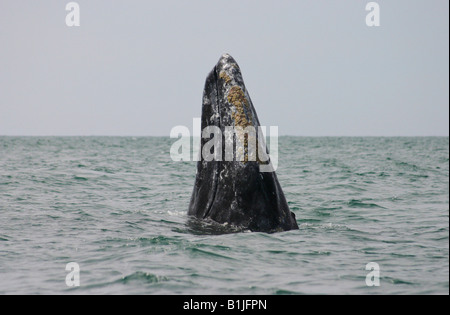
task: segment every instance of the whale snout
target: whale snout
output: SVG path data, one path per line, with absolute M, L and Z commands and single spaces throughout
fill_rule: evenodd
M 213 145 L 214 149 L 222 153 L 225 159 L 203 159 L 198 162 L 196 179 L 188 213 L 200 219 L 209 219 L 221 224 L 225 223 L 254 231 L 272 232 L 285 230 L 298 229 L 295 218 L 290 211 L 287 202 L 277 178 L 275 172 L 260 172 L 260 166 L 267 163 L 267 159 L 260 160 L 256 158 L 256 152 L 267 152 L 264 141 L 260 142 L 257 129 L 260 125 L 256 112 L 244 83 L 240 68 L 233 57 L 227 53 L 222 55 L 217 63 L 206 79 L 203 95 L 202 114 L 202 130 L 211 131 L 205 127 L 215 126 L 214 130 L 220 130 L 217 148 Z M 214 138 L 210 139 L 202 137 L 200 151 L 211 150 L 211 143 L 215 143 L 215 133 Z M 236 149 L 231 151 L 231 157 L 227 155 L 227 144 Z

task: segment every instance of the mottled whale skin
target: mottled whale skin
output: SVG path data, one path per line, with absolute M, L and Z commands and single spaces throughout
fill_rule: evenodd
M 271 162 L 262 162 L 258 159 L 236 158 L 237 143 L 233 160 L 207 161 L 202 156 L 197 165 L 197 171 L 195 183 L 189 207 L 188 214 L 195 217 L 252 231 L 268 232 L 268 233 L 298 229 L 294 213 L 291 212 L 275 172 L 261 172 L 260 167 Z M 201 126 L 203 131 L 206 126 L 218 126 L 222 132 L 223 142 L 225 144 L 225 126 L 237 127 L 260 126 L 257 115 L 244 83 L 240 69 L 235 60 L 228 54 L 224 54 L 207 77 L 204 87 Z M 200 152 L 205 144 L 211 139 L 202 137 Z M 266 145 L 258 140 L 258 149 L 263 148 L 267 154 Z M 226 155 L 222 145 L 222 158 Z M 234 142 L 237 137 L 235 133 Z

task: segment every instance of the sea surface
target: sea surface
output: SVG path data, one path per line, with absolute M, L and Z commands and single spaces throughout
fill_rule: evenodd
M 206 226 L 191 223 L 187 212 L 196 172 L 196 162 L 172 162 L 169 152 L 174 139 L 158 137 L 0 137 L 0 294 L 317 294 L 449 294 L 449 137 L 380 138 L 328 137 L 280 137 L 279 142 L 279 161 L 277 174 L 291 209 L 296 214 L 299 230 L 269 234 L 256 232 L 220 233 Z M 68 287 L 75 279 L 66 267 L 71 261 L 79 265 L 80 287 Z M 367 286 L 375 281 L 377 269 L 365 270 L 370 261 L 379 266 L 379 286 Z

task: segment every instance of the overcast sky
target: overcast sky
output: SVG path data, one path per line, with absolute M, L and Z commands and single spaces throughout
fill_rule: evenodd
M 169 1 L 129 0 L 80 0 L 80 26 L 68 27 L 65 22 L 67 0 L 0 0 L 0 135 L 143 135 L 168 136 L 172 127 L 183 124 L 192 130 L 192 118 L 200 117 L 204 80 L 222 54 L 228 52 L 237 60 L 262 125 L 278 127 L 281 135 L 320 136 L 449 136 L 449 0 L 413 0 L 377 1 L 380 7 L 380 26 L 368 27 L 366 21 L 366 0 L 276 0 L 188 0 Z

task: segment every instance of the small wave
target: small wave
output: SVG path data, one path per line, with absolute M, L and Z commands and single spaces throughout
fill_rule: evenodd
M 373 203 L 366 203 L 360 200 L 354 199 L 353 199 L 349 201 L 348 204 L 351 208 L 380 208 L 385 209 L 385 208 L 377 204 Z
M 402 161 L 395 161 L 395 163 L 398 167 L 409 170 L 415 171 L 419 169 L 419 167 L 417 165 L 410 163 Z
M 183 217 L 187 215 L 187 212 L 185 211 L 180 210 L 178 211 L 174 211 L 168 210 L 167 213 L 171 216 Z
M 417 256 L 413 254 L 408 254 L 396 253 L 391 253 L 390 256 L 398 258 L 414 258 Z
M 336 185 L 332 185 L 326 188 L 325 189 L 325 190 L 329 191 L 340 190 L 338 189 L 350 190 L 356 192 L 364 192 L 367 190 L 359 186 L 358 186 L 350 184 L 334 184 Z
M 331 254 L 331 252 L 329 251 L 311 251 L 307 253 L 305 253 L 305 255 L 312 256 L 330 256 Z
M 125 284 L 132 282 L 133 282 L 156 283 L 169 280 L 168 278 L 163 276 L 159 276 L 154 274 L 138 271 L 123 277 L 117 281 L 117 282 Z
M 401 285 L 399 284 L 408 285 L 417 285 L 417 283 L 412 282 L 404 280 L 397 278 L 395 278 L 386 276 L 381 279 L 384 281 L 386 281 L 396 285 Z
M 101 173 L 113 174 L 117 173 L 115 171 L 109 168 L 105 167 L 97 167 L 93 169 L 93 171 Z
M 321 217 L 325 217 L 331 216 L 334 212 L 342 209 L 342 207 L 340 206 L 336 207 L 319 207 L 314 210 L 314 212 L 317 216 Z
M 301 293 L 299 292 L 288 290 L 282 289 L 278 289 L 274 291 L 274 295 L 297 295 Z
M 157 237 L 148 238 L 144 238 L 142 237 L 135 239 L 135 241 L 142 245 L 170 245 L 180 242 L 179 238 L 162 236 L 155 236 Z
M 93 283 L 86 285 L 81 286 L 83 287 L 70 288 L 67 290 L 74 291 L 72 290 L 91 289 L 89 290 L 103 288 L 113 286 L 119 284 L 125 285 L 138 283 L 149 284 L 156 284 L 170 280 L 166 277 L 140 271 L 138 271 L 131 274 L 127 275 L 115 280 L 108 282 L 103 282 Z
M 201 249 L 197 247 L 191 247 L 186 249 L 190 250 L 189 251 L 195 255 L 199 254 L 202 255 L 209 257 L 223 258 L 224 259 L 231 260 L 235 260 L 234 258 L 220 254 L 214 252 Z
M 339 224 L 328 223 L 324 224 L 303 223 L 302 223 L 299 227 L 301 230 L 302 228 L 309 229 L 317 229 L 334 230 L 345 231 L 350 230 L 347 226 Z

